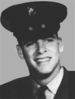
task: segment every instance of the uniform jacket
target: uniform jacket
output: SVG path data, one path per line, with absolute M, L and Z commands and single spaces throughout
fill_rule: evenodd
M 33 86 L 32 81 L 30 76 L 26 77 L 25 77 L 14 80 L 8 83 L 4 84 L 0 86 L 0 99 L 34 99 L 33 96 Z M 64 70 L 65 72 L 64 71 L 64 76 L 62 81 L 59 87 L 54 99 L 75 99 L 75 72 L 74 71 L 70 71 Z

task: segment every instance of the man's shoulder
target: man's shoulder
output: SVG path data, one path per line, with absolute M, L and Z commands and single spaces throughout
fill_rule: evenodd
M 67 77 L 69 79 L 75 79 L 75 71 L 68 70 L 64 67 L 63 66 L 64 72 L 64 77 Z
M 19 97 L 22 96 L 20 97 L 27 96 L 30 94 L 31 94 L 32 90 L 32 82 L 30 78 L 30 76 L 26 77 L 24 77 L 22 78 L 16 79 L 7 83 L 0 86 L 0 97 L 1 97 L 3 98 L 1 99 L 6 99 L 2 97 Z M 26 93 L 28 94 L 25 94 Z
M 75 80 L 75 71 L 68 71 L 68 76 L 69 80 L 74 80 L 75 82 L 74 78 Z
M 73 88 L 75 91 L 75 71 L 69 71 L 68 74 L 68 81 L 69 87 Z
M 75 75 L 75 71 L 66 71 L 71 75 Z
M 68 84 L 73 83 L 74 83 L 75 86 L 75 71 L 71 71 L 65 70 L 64 77 L 64 78 L 68 80 Z
M 67 86 L 68 88 L 69 97 L 71 97 L 71 99 L 75 99 L 75 71 L 70 71 L 68 72 L 68 86 Z M 72 97 L 74 97 L 72 98 Z
M 26 76 L 28 77 L 23 77 L 15 79 L 4 84 L 0 85 L 0 87 L 11 87 L 19 85 L 20 86 L 21 85 L 25 85 L 30 84 L 31 79 L 30 76 Z
M 74 91 L 75 93 L 75 71 L 69 71 L 64 68 L 64 73 L 62 81 L 60 85 L 60 89 L 67 90 L 69 93 L 70 91 L 73 92 Z
M 71 95 L 71 92 L 75 97 L 75 93 L 74 95 L 75 91 L 75 71 L 65 71 L 63 81 L 63 85 L 64 85 L 67 90 L 68 88 L 68 93 L 69 91 Z

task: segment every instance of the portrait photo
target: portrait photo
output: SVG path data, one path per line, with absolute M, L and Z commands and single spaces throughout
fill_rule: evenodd
M 22 0 L 1 0 L 0 3 L 0 99 L 75 99 L 75 17 L 75 10 L 74 12 L 75 6 L 75 1 L 73 0 Z

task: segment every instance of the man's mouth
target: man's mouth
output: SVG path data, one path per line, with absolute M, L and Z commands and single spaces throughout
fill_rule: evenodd
M 52 57 L 45 57 L 43 58 L 36 58 L 35 61 L 38 62 L 43 62 L 50 61 Z

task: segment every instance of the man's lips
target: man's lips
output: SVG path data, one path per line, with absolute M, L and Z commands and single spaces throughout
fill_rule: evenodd
M 43 57 L 41 58 L 36 58 L 35 61 L 38 62 L 43 62 L 48 61 L 53 57 Z

